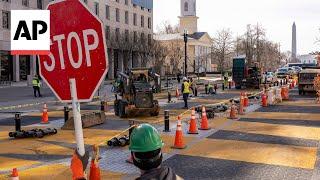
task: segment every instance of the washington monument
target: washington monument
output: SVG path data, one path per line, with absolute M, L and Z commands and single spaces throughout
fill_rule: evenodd
M 295 21 L 292 26 L 292 50 L 291 61 L 295 62 L 297 59 L 296 60 L 297 53 L 297 49 L 296 34 L 296 26 Z

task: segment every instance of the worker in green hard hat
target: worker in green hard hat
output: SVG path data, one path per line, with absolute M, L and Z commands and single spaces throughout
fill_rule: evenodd
M 161 150 L 164 144 L 161 139 L 160 135 L 156 129 L 152 126 L 148 124 L 141 124 L 134 128 L 130 137 L 130 142 L 129 149 L 131 153 L 134 165 L 139 168 L 141 172 L 141 176 L 136 180 L 146 180 L 150 179 L 165 180 L 178 180 L 183 178 L 177 176 L 171 168 L 162 165 L 162 160 L 163 156 Z

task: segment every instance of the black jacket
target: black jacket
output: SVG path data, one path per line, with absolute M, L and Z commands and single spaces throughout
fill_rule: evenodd
M 160 168 L 151 170 L 142 175 L 138 178 L 135 180 L 176 180 L 183 179 L 181 178 L 175 174 L 175 173 L 171 168 L 164 166 L 163 166 Z

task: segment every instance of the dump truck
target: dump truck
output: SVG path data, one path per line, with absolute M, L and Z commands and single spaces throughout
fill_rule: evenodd
M 315 92 L 314 85 L 314 80 L 317 75 L 320 74 L 320 69 L 315 67 L 305 67 L 299 72 L 298 77 L 298 81 L 299 95 L 303 95 L 307 92 Z
M 130 70 L 126 72 L 119 72 L 117 81 L 114 88 L 115 90 L 116 99 L 114 102 L 114 107 L 115 115 L 121 117 L 121 118 L 132 117 L 139 115 L 143 115 L 158 116 L 160 109 L 158 101 L 154 99 L 154 93 L 158 91 L 159 87 L 161 87 L 160 80 L 160 76 L 152 71 L 151 69 L 145 68 L 136 68 Z
M 255 66 L 250 67 L 247 63 L 246 60 L 246 58 L 242 57 L 238 57 L 233 59 L 232 77 L 235 84 L 236 89 L 241 89 L 243 86 L 247 88 L 259 88 L 261 81 L 261 73 L 260 69 L 257 65 Z

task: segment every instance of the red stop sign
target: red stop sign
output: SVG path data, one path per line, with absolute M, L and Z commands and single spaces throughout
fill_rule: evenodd
M 40 74 L 59 99 L 64 102 L 71 102 L 70 79 L 75 79 L 78 101 L 83 102 L 91 101 L 94 94 L 103 80 L 108 70 L 107 49 L 105 40 L 103 24 L 96 15 L 91 12 L 83 3 L 77 0 L 66 0 L 50 3 L 47 9 L 50 10 L 50 17 L 51 31 L 50 36 L 51 44 L 50 48 L 51 54 L 39 56 L 40 66 Z

